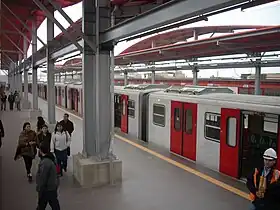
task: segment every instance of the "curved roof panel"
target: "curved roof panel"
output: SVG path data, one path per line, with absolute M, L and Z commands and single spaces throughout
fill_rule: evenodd
M 199 35 L 203 35 L 211 33 L 232 33 L 236 30 L 249 30 L 258 29 L 267 27 L 269 26 L 255 25 L 256 26 L 248 25 L 230 25 L 228 26 L 211 26 L 197 27 L 185 28 L 171 31 L 154 35 L 139 42 L 133 45 L 122 52 L 121 54 L 125 54 L 127 53 L 145 49 L 167 45 L 172 44 L 179 42 L 185 41 L 190 38 L 194 37 L 194 33 L 199 36 Z
M 193 41 L 186 43 L 180 43 L 161 46 L 132 52 L 128 53 L 123 53 L 122 55 L 116 56 L 115 65 L 126 65 L 134 63 L 144 63 L 162 61 L 182 59 L 189 59 L 201 57 L 206 57 L 227 55 L 249 53 L 265 52 L 274 51 L 280 51 L 280 42 L 277 40 L 280 40 L 280 26 L 276 26 L 256 30 L 221 36 Z

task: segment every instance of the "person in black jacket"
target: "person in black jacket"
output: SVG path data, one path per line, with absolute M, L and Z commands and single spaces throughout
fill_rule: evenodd
M 2 138 L 5 136 L 4 129 L 1 119 L 0 122 L 0 149 L 2 145 Z
M 74 130 L 74 126 L 72 121 L 69 120 L 69 114 L 65 113 L 64 116 L 64 118 L 61 122 L 60 120 L 60 124 L 64 127 L 62 128 L 67 131 L 69 134 L 70 136 L 70 138 Z M 67 155 L 70 156 L 70 147 L 68 147 L 67 150 Z
M 60 205 L 58 200 L 58 196 L 57 189 L 58 191 L 59 181 L 57 175 L 56 169 L 55 158 L 53 154 L 49 152 L 49 148 L 48 144 L 44 143 L 43 142 L 40 146 L 40 153 L 42 157 L 42 158 L 39 164 L 37 173 L 36 178 L 36 189 L 38 193 L 38 203 L 37 210 L 45 210 L 48 203 L 51 206 L 52 210 L 60 210 Z
M 13 110 L 15 99 L 13 94 L 12 91 L 8 97 L 9 106 L 10 110 Z
M 48 130 L 48 126 L 44 124 L 44 125 L 41 126 L 41 131 L 43 132 L 40 132 L 37 136 L 37 147 L 40 148 L 40 146 L 43 142 L 47 147 L 48 145 L 48 152 L 50 152 L 50 144 L 52 135 L 51 134 Z M 39 156 L 40 158 L 42 157 L 39 152 Z
M 280 172 L 276 168 L 277 153 L 274 149 L 270 148 L 265 151 L 263 156 L 264 160 L 264 164 L 263 167 L 255 168 L 253 173 L 248 176 L 247 181 L 247 186 L 250 192 L 250 198 L 252 202 L 251 210 L 279 210 L 280 204 Z
M 37 118 L 37 133 L 40 133 L 43 127 L 44 124 L 45 126 L 45 122 L 43 118 L 44 117 L 39 116 Z

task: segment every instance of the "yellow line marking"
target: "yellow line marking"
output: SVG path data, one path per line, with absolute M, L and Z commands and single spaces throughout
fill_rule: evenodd
M 121 140 L 148 153 L 156 157 L 182 169 L 199 177 L 220 187 L 225 189 L 226 190 L 238 195 L 244 198 L 249 200 L 248 195 L 248 194 L 240 190 L 211 177 L 198 171 L 187 166 L 162 155 L 156 152 L 138 144 L 131 141 L 119 135 L 115 134 L 115 138 L 116 137 Z
M 135 147 L 152 155 L 173 165 L 197 176 L 205 180 L 222 188 L 235 194 L 248 200 L 249 200 L 249 197 L 247 193 L 243 191 L 231 186 L 212 177 L 207 175 L 187 166 L 169 158 L 154 151 L 136 143 L 128 139 L 117 134 L 115 134 L 115 137 L 122 141 L 123 141 Z M 70 112 L 69 112 L 65 109 L 55 106 L 60 110 L 68 113 L 72 116 L 82 120 L 82 118 Z

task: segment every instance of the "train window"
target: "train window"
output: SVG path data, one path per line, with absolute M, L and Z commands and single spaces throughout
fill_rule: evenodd
M 185 127 L 186 125 L 185 130 L 185 132 L 188 134 L 192 134 L 193 119 L 193 115 L 192 117 L 193 114 L 191 109 L 187 109 L 185 112 Z
M 174 127 L 176 131 L 180 131 L 181 129 L 181 115 L 180 117 L 181 113 L 180 115 L 180 110 L 179 108 L 175 108 L 174 113 Z
M 135 101 L 133 100 L 128 100 L 128 116 L 134 118 L 135 116 Z
M 165 106 L 163 105 L 158 104 L 154 104 L 153 107 L 153 123 L 156 125 L 160 126 L 165 127 Z
M 227 134 L 226 139 L 227 137 L 226 141 L 228 146 L 235 147 L 236 145 L 236 130 L 237 122 L 236 118 L 230 117 L 227 120 Z
M 264 116 L 264 121 L 263 130 L 266 132 L 274 133 L 277 134 L 278 132 L 278 116 L 276 115 L 270 115 L 266 114 L 265 118 Z
M 221 118 L 220 114 L 207 112 L 205 114 L 205 122 L 204 135 L 205 139 L 212 140 L 210 141 L 220 142 L 220 118 Z

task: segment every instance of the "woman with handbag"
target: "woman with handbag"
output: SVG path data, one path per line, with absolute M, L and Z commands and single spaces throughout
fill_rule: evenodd
M 70 147 L 71 142 L 71 138 L 69 134 L 66 130 L 64 130 L 62 125 L 60 124 L 62 123 L 57 123 L 53 134 L 52 133 L 52 137 L 50 147 L 50 151 L 55 154 L 57 161 L 58 168 L 60 168 L 60 175 L 63 176 L 62 168 L 66 173 L 67 169 L 67 158 L 68 160 L 67 152 L 67 148 Z
M 31 171 L 33 159 L 35 158 L 37 152 L 36 145 L 36 132 L 32 130 L 31 131 L 31 126 L 29 122 L 25 122 L 23 126 L 23 131 L 21 132 L 19 137 L 18 144 L 15 157 L 13 158 L 16 160 L 20 158 L 21 157 L 23 157 L 26 169 L 27 175 L 29 181 L 32 181 L 32 176 Z

